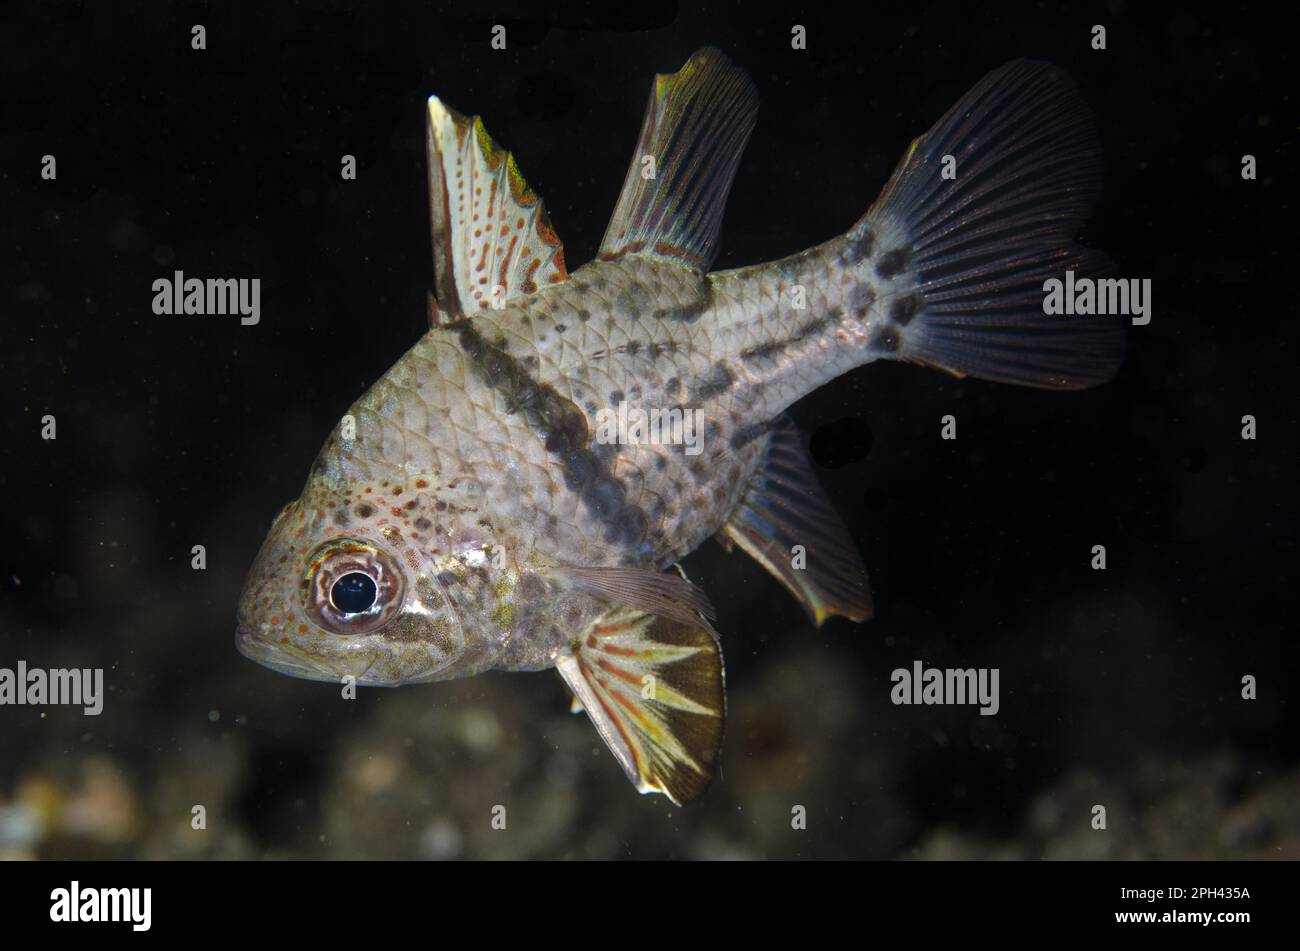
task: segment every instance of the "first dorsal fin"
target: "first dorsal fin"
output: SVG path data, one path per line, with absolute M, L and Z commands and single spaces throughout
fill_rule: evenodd
M 753 82 L 719 50 L 707 47 L 694 53 L 678 73 L 657 75 L 632 161 L 623 188 L 599 251 L 602 260 L 639 252 L 675 259 L 700 272 L 707 271 L 716 254 L 724 206 L 741 156 L 756 121 L 758 98 Z
M 527 186 L 512 155 L 495 145 L 479 118 L 460 115 L 433 96 L 428 101 L 427 152 L 437 301 L 442 310 L 453 316 L 469 315 L 568 277 L 561 241 L 552 228 L 541 198 Z

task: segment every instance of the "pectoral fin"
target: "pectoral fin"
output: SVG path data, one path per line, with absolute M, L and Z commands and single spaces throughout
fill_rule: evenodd
M 557 669 L 632 782 L 642 793 L 661 792 L 678 806 L 699 796 L 710 781 L 720 748 L 725 714 L 724 670 L 720 647 L 713 632 L 702 622 L 692 624 L 617 606 L 593 622 L 570 651 L 559 658 Z
M 687 624 L 695 623 L 701 615 L 708 622 L 716 617 L 713 607 L 704 592 L 679 575 L 643 567 L 621 566 L 601 567 L 579 566 L 563 566 L 559 571 L 571 586 L 613 604 L 632 608 Z

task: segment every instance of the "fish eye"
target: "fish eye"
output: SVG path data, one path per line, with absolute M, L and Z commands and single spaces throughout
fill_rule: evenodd
M 366 574 L 359 572 L 351 572 L 336 580 L 331 589 L 330 598 L 335 607 L 346 614 L 354 614 L 366 611 L 374 604 L 377 594 L 375 582 Z
M 302 583 L 304 607 L 310 619 L 329 633 L 346 636 L 369 633 L 383 626 L 393 618 L 403 603 L 404 577 L 399 562 L 383 550 L 366 541 L 353 538 L 341 538 L 325 543 L 316 549 L 308 560 Z

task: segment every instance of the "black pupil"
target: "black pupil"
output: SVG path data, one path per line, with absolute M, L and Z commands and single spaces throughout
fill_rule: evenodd
M 376 597 L 376 585 L 368 575 L 358 572 L 352 572 L 338 579 L 334 584 L 331 591 L 331 599 L 336 607 L 347 615 L 366 611 L 374 604 Z

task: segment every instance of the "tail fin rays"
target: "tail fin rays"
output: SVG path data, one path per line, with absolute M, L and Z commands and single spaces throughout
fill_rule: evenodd
M 887 332 L 880 356 L 909 360 L 977 378 L 1052 389 L 1078 389 L 1103 382 L 1113 375 L 1123 358 L 1123 328 L 1113 316 L 1048 316 L 1043 311 L 1044 282 L 1072 270 L 1077 277 L 1097 277 L 1110 269 L 1105 255 L 1075 243 L 1075 234 L 1100 190 L 1100 149 L 1093 120 L 1070 80 L 1047 63 L 1014 61 L 987 75 L 910 148 L 881 195 L 850 233 L 850 240 L 862 241 L 874 234 L 895 235 L 905 244 L 900 250 L 917 293 L 916 320 Z M 890 253 L 877 245 L 878 256 Z

